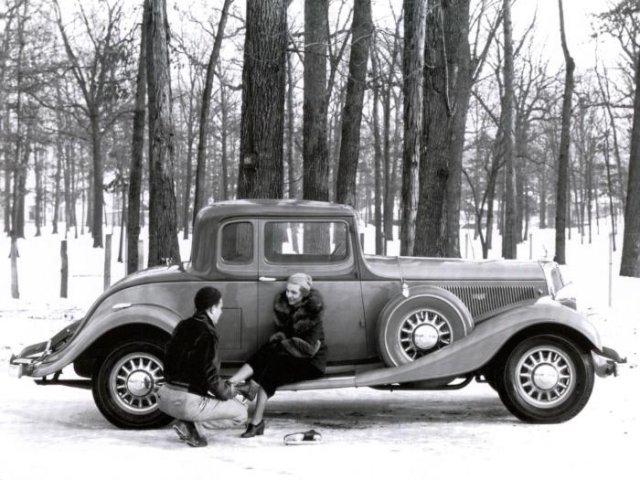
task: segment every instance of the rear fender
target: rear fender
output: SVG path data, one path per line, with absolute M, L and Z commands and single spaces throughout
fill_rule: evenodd
M 102 337 L 115 329 L 135 323 L 152 326 L 170 334 L 180 320 L 179 316 L 171 310 L 157 305 L 139 304 L 135 305 L 115 305 L 112 310 L 97 318 L 92 318 L 90 322 L 81 329 L 67 347 L 44 358 L 40 364 L 35 365 L 32 376 L 40 377 L 55 373 L 71 363 Z
M 477 325 L 469 335 L 444 348 L 412 362 L 395 367 L 369 371 L 356 375 L 355 382 L 356 386 L 371 386 L 460 376 L 476 371 L 490 361 L 510 339 L 527 329 L 539 325 L 547 324 L 553 332 L 554 325 L 560 330 L 569 331 L 576 335 L 593 348 L 600 349 L 601 345 L 598 333 L 582 314 L 562 305 L 548 297 L 542 297 L 534 303 L 516 308 L 500 314 Z

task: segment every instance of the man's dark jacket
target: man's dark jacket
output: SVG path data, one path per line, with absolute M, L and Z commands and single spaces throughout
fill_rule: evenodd
M 192 393 L 204 396 L 212 395 L 221 400 L 226 400 L 234 396 L 230 386 L 219 377 L 220 359 L 218 353 L 218 335 L 215 327 L 207 315 L 202 312 L 181 321 L 176 327 L 166 347 L 164 372 L 167 383 L 186 387 Z

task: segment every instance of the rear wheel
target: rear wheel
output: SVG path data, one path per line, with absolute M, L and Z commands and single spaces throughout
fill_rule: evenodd
M 507 408 L 517 417 L 525 421 L 535 423 L 559 423 L 571 419 L 583 409 L 591 394 L 594 383 L 594 370 L 590 355 L 568 339 L 551 335 L 539 335 L 523 340 L 507 355 L 503 369 L 496 377 L 496 386 L 501 399 Z
M 120 428 L 140 429 L 160 427 L 170 422 L 171 418 L 160 411 L 157 405 L 158 401 L 157 392 L 159 388 L 164 382 L 163 364 L 162 359 L 164 354 L 163 349 L 159 344 L 151 341 L 132 341 L 120 345 L 111 352 L 102 362 L 93 378 L 92 388 L 94 399 L 98 408 L 108 421 Z

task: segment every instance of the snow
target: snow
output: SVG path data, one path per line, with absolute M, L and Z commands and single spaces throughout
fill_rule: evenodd
M 474 383 L 459 391 L 412 392 L 359 389 L 278 393 L 267 405 L 265 436 L 241 440 L 239 430 L 210 431 L 208 448 L 192 449 L 179 442 L 171 430 L 127 431 L 113 427 L 99 414 L 89 391 L 56 386 L 41 388 L 26 378 L 18 380 L 8 376 L 6 367 L 10 354 L 29 344 L 47 339 L 74 319 L 79 318 L 102 290 L 103 249 L 92 249 L 90 237 L 69 238 L 69 299 L 58 299 L 60 236 L 33 237 L 33 230 L 27 231 L 27 240 L 20 240 L 19 274 L 21 299 L 10 299 L 10 262 L 4 254 L 0 256 L 0 415 L 0 480 L 78 478 L 85 476 L 100 479 L 232 474 L 239 479 L 259 474 L 263 478 L 362 478 L 387 478 L 417 476 L 428 478 L 559 478 L 566 476 L 590 479 L 617 474 L 626 477 L 637 468 L 636 456 L 640 432 L 636 396 L 640 378 L 638 367 L 639 280 L 618 277 L 620 251 L 613 256 L 613 304 L 608 306 L 608 236 L 603 227 L 590 245 L 574 231 L 568 250 L 568 263 L 579 292 L 579 307 L 601 312 L 594 317 L 605 345 L 611 346 L 630 359 L 617 378 L 597 379 L 592 398 L 577 418 L 559 425 L 529 425 L 516 420 L 504 407 L 489 385 Z M 323 433 L 324 442 L 314 446 L 284 446 L 283 435 L 312 428 Z M 533 258 L 553 253 L 553 230 L 533 231 Z M 113 236 L 112 283 L 123 275 L 124 265 L 116 262 L 118 231 Z M 529 259 L 529 244 L 520 245 L 519 257 Z M 482 251 L 470 237 L 469 257 Z M 182 258 L 188 258 L 189 242 L 181 241 Z M 1 238 L 0 252 L 9 252 L 9 239 Z M 371 252 L 371 227 L 367 227 L 366 250 Z M 460 235 L 464 254 L 465 229 Z M 501 250 L 498 242 L 491 255 Z

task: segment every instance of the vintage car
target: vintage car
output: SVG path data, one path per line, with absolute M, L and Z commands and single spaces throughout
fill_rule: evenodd
M 550 261 L 468 261 L 459 259 L 364 256 L 358 232 L 357 214 L 347 206 L 321 202 L 276 200 L 242 200 L 217 203 L 200 210 L 195 225 L 190 263 L 184 265 L 153 267 L 128 276 L 104 291 L 83 317 L 47 341 L 27 347 L 9 361 L 17 376 L 31 376 L 40 385 L 65 385 L 91 388 L 99 410 L 114 425 L 125 428 L 159 427 L 169 420 L 157 407 L 157 390 L 163 382 L 163 347 L 177 323 L 193 313 L 193 294 L 204 285 L 212 285 L 223 292 L 224 310 L 218 326 L 225 372 L 232 372 L 273 333 L 273 298 L 284 289 L 288 275 L 301 271 L 311 275 L 325 302 L 323 321 L 330 357 L 325 377 L 286 386 L 280 390 L 298 390 L 355 387 L 420 390 L 461 388 L 474 379 L 490 383 L 512 414 L 525 421 L 550 423 L 566 421 L 582 411 L 594 387 L 594 372 L 603 377 L 616 372 L 616 364 L 625 361 L 614 351 L 601 345 L 597 331 L 576 308 L 575 299 L 570 297 L 558 266 Z M 75 379 L 61 371 L 73 363 Z

